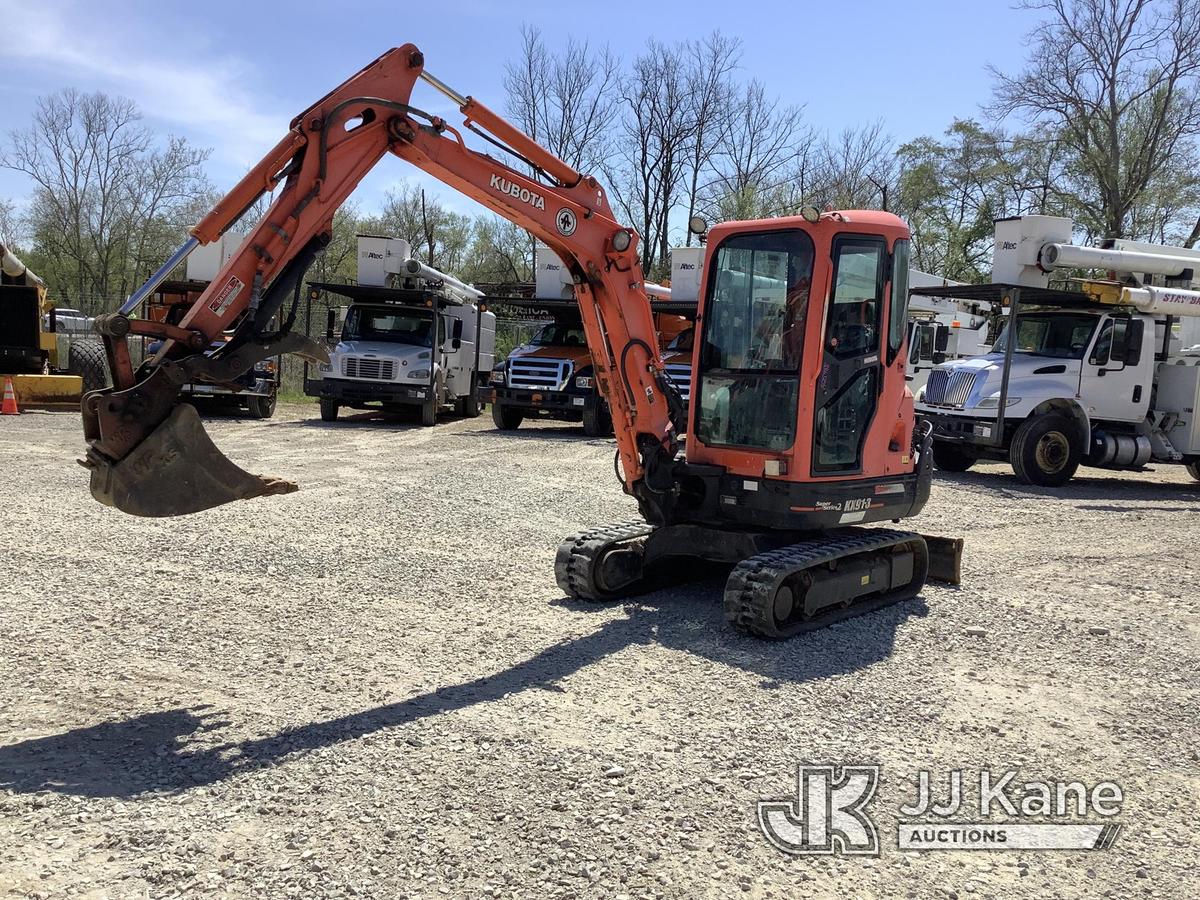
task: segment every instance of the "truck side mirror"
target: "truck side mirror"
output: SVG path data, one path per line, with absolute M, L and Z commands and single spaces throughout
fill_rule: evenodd
M 326 332 L 326 339 L 331 342 L 335 340 L 335 334 L 337 322 L 337 310 L 331 306 L 327 311 Z
M 935 350 L 944 354 L 948 347 L 949 331 L 946 327 L 938 327 L 936 331 L 935 342 Z
M 933 352 L 932 361 L 935 365 L 940 365 L 946 361 L 946 353 L 940 350 Z
M 451 345 L 453 350 L 459 350 L 462 344 L 463 323 L 463 319 L 455 319 L 453 323 L 451 335 Z

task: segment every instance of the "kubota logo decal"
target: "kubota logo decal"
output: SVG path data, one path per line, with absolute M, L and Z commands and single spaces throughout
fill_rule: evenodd
M 523 187 L 494 173 L 490 178 L 489 187 L 501 193 L 511 196 L 540 210 L 545 210 L 545 200 L 540 194 Z

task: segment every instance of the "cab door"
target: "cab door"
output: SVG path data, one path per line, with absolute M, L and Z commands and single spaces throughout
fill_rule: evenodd
M 1149 407 L 1153 365 L 1153 349 L 1144 345 L 1153 342 L 1153 328 L 1147 339 L 1144 320 L 1136 317 L 1105 317 L 1101 323 L 1081 366 L 1080 385 L 1080 399 L 1090 419 L 1104 421 L 1140 422 L 1144 419 Z
M 817 385 L 813 435 L 812 473 L 815 477 L 862 473 L 865 440 L 877 410 L 882 381 L 881 326 L 888 257 L 886 242 L 883 237 L 843 234 L 835 237 L 832 246 L 833 273 L 823 340 L 823 361 Z

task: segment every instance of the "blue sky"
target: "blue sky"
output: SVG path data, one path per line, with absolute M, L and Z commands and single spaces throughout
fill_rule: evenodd
M 228 188 L 281 137 L 292 117 L 388 47 L 413 41 L 425 52 L 427 70 L 462 92 L 503 110 L 503 64 L 517 55 L 522 22 L 539 25 L 549 46 L 560 46 L 569 36 L 608 46 L 626 60 L 638 54 L 648 35 L 667 42 L 700 37 L 715 29 L 743 39 L 742 77 L 759 79 L 787 102 L 804 105 L 809 123 L 828 131 L 882 118 L 897 140 L 942 132 L 955 116 L 974 116 L 991 91 L 987 63 L 1014 69 L 1024 58 L 1024 36 L 1036 22 L 1035 15 L 1001 2 L 926 0 L 835 2 L 725 2 L 577 3 L 530 0 L 510 5 L 463 0 L 416 3 L 205 0 L 201 3 L 124 1 L 0 0 L 4 48 L 0 52 L 0 135 L 29 123 L 36 98 L 67 86 L 128 96 L 137 102 L 154 130 L 182 135 L 214 152 L 207 171 L 220 190 Z M 367 213 L 389 187 L 418 176 L 401 161 L 385 159 L 354 196 Z M 32 189 L 24 175 L 0 168 L 0 199 L 24 200 Z M 413 102 L 450 118 L 455 111 L 422 84 Z M 479 208 L 438 184 L 432 190 L 458 210 L 476 212 Z

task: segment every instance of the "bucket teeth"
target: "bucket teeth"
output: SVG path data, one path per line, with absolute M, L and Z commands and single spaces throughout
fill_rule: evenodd
M 190 514 L 234 501 L 275 494 L 287 494 L 299 489 L 295 483 L 280 479 L 251 475 L 229 460 L 215 445 L 205 430 L 195 409 L 187 404 L 177 404 L 166 419 L 123 459 L 115 463 L 94 452 L 89 452 L 86 464 L 91 470 L 91 491 L 96 500 L 129 514 L 146 517 L 163 517 Z

